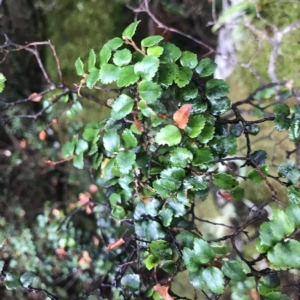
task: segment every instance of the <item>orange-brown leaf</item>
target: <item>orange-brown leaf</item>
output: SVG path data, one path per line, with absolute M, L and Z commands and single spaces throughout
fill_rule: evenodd
M 142 124 L 138 121 L 135 115 L 133 115 L 133 117 L 134 123 L 137 128 L 140 132 L 144 132 L 144 128 Z
M 35 93 L 31 93 L 33 94 L 29 95 L 29 99 L 34 102 L 40 102 L 40 100 L 41 100 L 43 96 L 39 94 Z
M 231 201 L 232 199 L 232 195 L 230 191 L 226 190 L 219 190 L 218 192 L 219 196 L 223 197 L 226 201 Z
M 192 108 L 192 104 L 184 104 L 181 108 L 174 113 L 173 118 L 173 119 L 176 123 L 178 127 L 178 128 L 183 129 L 187 126 L 188 121 Z
M 40 140 L 44 141 L 46 139 L 47 135 L 46 131 L 44 130 L 42 130 L 39 134 L 39 136 Z
M 157 284 L 153 287 L 153 291 L 159 292 L 157 293 L 165 300 L 173 300 L 173 299 L 169 294 L 168 292 L 169 286 L 163 286 L 158 283 L 159 284 Z
M 51 166 L 55 166 L 56 164 L 57 163 L 50 160 L 45 160 L 45 163 Z
M 106 247 L 106 251 L 107 249 L 108 251 L 113 249 L 119 247 L 125 243 L 125 240 L 122 238 L 119 239 L 114 242 L 110 244 Z

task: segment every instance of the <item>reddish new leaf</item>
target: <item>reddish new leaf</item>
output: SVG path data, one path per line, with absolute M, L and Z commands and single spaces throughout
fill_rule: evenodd
M 163 286 L 158 283 L 159 284 L 157 284 L 153 287 L 153 291 L 155 291 L 165 300 L 173 300 L 173 299 L 169 294 L 168 292 L 169 286 Z
M 42 130 L 39 134 L 39 136 L 40 140 L 44 141 L 46 139 L 47 135 L 45 130 Z
M 57 163 L 50 160 L 45 160 L 45 163 L 51 166 L 55 166 L 56 164 Z
M 142 124 L 138 121 L 135 115 L 133 115 L 133 117 L 134 123 L 136 127 L 140 132 L 144 132 L 144 128 Z
M 33 94 L 29 95 L 29 99 L 34 102 L 40 102 L 40 100 L 41 100 L 43 96 L 39 94 L 35 93 L 31 93 Z
M 110 244 L 106 247 L 106 251 L 107 249 L 108 251 L 113 249 L 119 247 L 125 243 L 125 240 L 122 238 L 119 239 L 114 242 Z
M 187 126 L 188 121 L 192 108 L 192 104 L 184 104 L 181 108 L 174 113 L 173 118 L 173 119 L 176 123 L 178 127 L 178 128 L 183 129 Z

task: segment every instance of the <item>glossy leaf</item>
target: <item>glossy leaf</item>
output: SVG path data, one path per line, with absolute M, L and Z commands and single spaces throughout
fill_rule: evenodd
M 121 38 L 117 37 L 114 38 L 108 41 L 105 45 L 107 47 L 111 50 L 115 50 L 122 46 L 124 42 Z
M 94 50 L 92 48 L 89 53 L 88 64 L 88 72 L 91 72 L 95 66 L 96 60 L 96 55 Z
M 122 38 L 125 39 L 132 40 L 133 35 L 134 36 L 136 29 L 138 25 L 141 21 L 140 20 L 132 23 L 127 27 L 126 28 L 123 32 L 122 34 Z
M 30 271 L 27 271 L 21 275 L 20 280 L 23 286 L 26 288 L 30 286 L 36 275 L 34 275 L 36 274 Z
M 220 155 L 223 155 L 228 154 L 233 155 L 236 153 L 237 149 L 236 139 L 230 135 L 226 137 L 219 136 L 215 136 L 209 143 L 209 146 Z
M 259 151 L 254 151 L 254 152 L 250 154 L 250 158 L 256 162 L 259 166 L 261 166 L 265 164 L 265 161 L 267 157 L 267 153 L 263 150 L 257 150 Z
M 14 273 L 7 273 L 5 277 L 5 285 L 8 290 L 16 289 L 17 288 L 22 286 L 22 284 L 20 280 L 20 276 L 18 274 Z
M 198 135 L 197 139 L 200 143 L 205 144 L 209 142 L 209 141 L 213 139 L 215 132 L 215 128 L 207 124 L 206 123 L 203 129 L 199 135 Z
M 160 57 L 161 62 L 166 63 L 173 63 L 177 61 L 180 57 L 182 53 L 180 49 L 176 46 L 173 44 L 169 42 L 165 42 L 160 45 L 164 48 L 164 51 L 162 55 Z
M 100 71 L 99 69 L 93 68 L 93 69 L 88 76 L 86 82 L 86 86 L 90 89 L 92 89 L 97 82 L 98 81 L 100 80 Z
M 293 222 L 296 229 L 300 228 L 300 207 L 298 205 L 294 204 L 290 204 L 286 209 L 286 214 L 289 219 Z
M 244 199 L 245 192 L 243 188 L 239 186 L 236 187 L 231 190 L 232 197 L 236 200 L 240 200 Z
M 264 296 L 264 300 L 292 300 L 292 298 L 290 298 L 286 295 L 279 292 L 271 292 L 269 293 Z
M 159 35 L 153 35 L 155 36 L 150 36 L 146 38 L 144 38 L 141 42 L 141 46 L 144 47 L 150 47 L 155 45 L 164 39 L 163 38 L 163 37 Z
M 165 87 L 166 87 L 170 86 L 173 82 L 179 71 L 179 69 L 177 65 L 174 63 L 168 62 L 164 64 L 161 64 L 158 71 L 158 83 Z
M 82 153 L 85 152 L 88 148 L 88 144 L 85 140 L 79 139 L 77 143 L 76 142 L 76 147 L 75 152 L 77 155 Z
M 128 174 L 132 167 L 135 161 L 136 156 L 134 152 L 131 150 L 127 151 L 126 151 L 118 153 L 116 157 L 116 161 L 121 173 L 125 175 Z
M 164 50 L 163 47 L 159 46 L 151 46 L 153 47 L 149 47 L 147 50 L 147 55 L 151 55 L 153 56 L 160 57 L 162 54 Z
M 207 98 L 211 101 L 215 101 L 219 99 L 223 99 L 230 91 L 230 86 L 224 80 L 218 79 L 210 79 L 206 84 L 206 94 Z
M 120 138 L 116 130 L 112 129 L 110 129 L 104 134 L 103 141 L 104 148 L 109 152 L 116 152 L 119 150 L 120 146 Z
M 138 75 L 144 80 L 150 81 L 155 75 L 158 70 L 159 64 L 159 60 L 157 57 L 153 56 L 145 56 L 142 60 L 142 61 L 135 64 L 134 67 L 134 72 Z
M 204 116 L 200 115 L 190 116 L 186 129 L 185 127 L 185 130 L 191 138 L 195 138 L 200 134 L 203 129 L 205 125 L 206 120 Z
M 300 188 L 294 187 L 295 186 L 291 186 L 287 188 L 288 199 L 290 203 L 299 204 L 300 204 Z
M 193 74 L 191 69 L 187 67 L 179 67 L 178 73 L 177 73 L 175 78 L 174 81 L 177 85 L 177 86 L 181 88 L 185 86 L 191 81 L 192 75 Z
M 283 116 L 287 117 L 290 113 L 290 108 L 284 103 L 279 103 L 274 106 L 273 111 L 276 117 L 277 116 Z
M 146 267 L 148 270 L 152 270 L 155 267 L 159 265 L 160 261 L 160 259 L 155 256 L 151 254 L 144 260 L 144 263 Z
M 197 66 L 195 70 L 199 75 L 199 77 L 206 77 L 212 75 L 215 71 L 218 65 L 209 58 L 205 58 L 201 60 L 200 61 Z
M 155 142 L 160 145 L 168 144 L 166 145 L 171 146 L 178 145 L 181 141 L 181 139 L 182 137 L 179 129 L 173 125 L 168 125 L 164 127 L 156 134 L 155 138 Z
M 117 81 L 118 78 L 121 71 L 121 68 L 112 64 L 104 64 L 100 70 L 100 74 L 99 77 L 102 83 L 105 84 L 109 84 L 113 82 Z
M 73 163 L 74 167 L 78 168 L 79 169 L 83 169 L 84 165 L 83 153 L 79 153 L 81 154 L 75 156 L 73 160 Z
M 163 226 L 167 227 L 170 226 L 171 223 L 173 219 L 173 210 L 170 208 L 166 208 L 159 211 L 159 216 L 161 217 Z
M 123 50 L 118 50 L 114 53 L 113 57 L 113 61 L 115 65 L 120 66 L 124 66 L 129 64 L 132 58 L 132 56 L 131 52 L 127 49 L 121 49 Z
M 112 216 L 118 219 L 124 219 L 126 216 L 126 212 L 122 206 L 117 205 L 113 207 L 111 212 Z
M 183 67 L 187 67 L 191 69 L 195 68 L 198 62 L 197 60 L 197 56 L 196 54 L 189 51 L 184 51 L 183 50 L 182 55 L 180 59 L 180 62 Z
M 213 160 L 213 156 L 211 152 L 208 148 L 203 148 L 195 151 L 195 157 L 192 163 L 195 166 L 200 166 L 204 164 L 204 163 L 208 163 Z
M 241 264 L 236 261 L 225 261 L 222 267 L 222 271 L 224 274 L 226 276 L 232 280 L 237 281 L 242 281 L 246 279 L 246 274 L 241 265 Z
M 174 166 L 185 168 L 193 159 L 193 155 L 189 150 L 185 148 L 178 147 L 174 149 L 173 149 L 170 154 L 170 163 Z
M 84 67 L 83 63 L 80 58 L 77 58 L 76 62 L 75 60 L 75 67 L 77 75 L 82 76 L 86 73 L 84 71 Z
M 127 274 L 121 278 L 121 285 L 125 287 L 127 289 L 133 292 L 138 291 L 140 287 L 140 278 L 138 274 Z
M 69 142 L 66 142 L 62 148 L 62 152 L 63 158 L 65 158 L 69 157 L 73 155 L 75 150 L 75 143 L 71 142 L 67 141 Z
M 300 142 L 300 120 L 298 119 L 296 120 L 294 120 L 291 124 L 288 131 L 290 139 L 295 142 Z
M 138 86 L 138 91 L 140 95 L 141 99 L 145 100 L 147 103 L 151 103 L 157 101 L 157 100 L 160 96 L 162 91 L 160 86 L 156 83 L 151 81 L 146 81 L 144 80 L 140 82 Z
M 132 131 L 126 128 L 122 133 L 122 137 L 124 144 L 125 147 L 128 148 L 132 148 L 136 147 L 138 143 L 137 140 Z
M 6 78 L 1 72 L 0 75 L 0 93 L 2 93 L 5 87 L 5 84 Z M 79 75 L 78 72 L 77 74 Z
M 218 174 L 213 174 L 213 181 L 214 185 L 222 189 L 229 190 L 227 189 L 232 189 L 238 185 L 239 184 L 235 177 L 226 173 L 216 173 Z
M 189 84 L 182 88 L 178 90 L 178 96 L 179 98 L 185 100 L 183 101 L 188 101 L 197 98 L 198 94 L 198 88 L 193 84 L 195 83 L 190 82 Z M 197 110 L 193 109 L 194 114 L 203 112 L 204 111 L 199 111 L 199 107 L 198 109 L 197 104 L 199 105 L 198 101 L 196 100 L 192 102 L 195 109 L 197 106 Z
M 241 124 L 237 123 L 238 124 L 232 124 L 230 127 L 230 134 L 235 137 L 239 137 L 243 132 L 243 126 Z
M 111 58 L 111 54 L 112 54 L 111 50 L 108 46 L 104 45 L 100 52 L 99 56 L 100 58 L 100 67 L 101 67 L 108 63 L 109 59 Z
M 202 190 L 206 190 L 208 186 L 207 187 L 207 182 L 204 176 L 188 176 L 190 177 L 186 177 L 184 181 L 184 186 L 189 189 L 191 189 L 195 191 Z
M 139 76 L 137 76 L 134 72 L 134 67 L 133 65 L 129 65 L 122 68 L 119 74 L 117 81 L 117 86 L 120 87 L 126 87 L 135 83 L 139 80 Z
M 112 106 L 111 117 L 116 120 L 119 120 L 131 113 L 134 105 L 134 100 L 130 97 L 124 94 L 121 94 L 114 102 Z
M 258 183 L 263 181 L 264 179 L 260 173 L 255 169 L 253 169 L 248 172 L 247 177 L 253 181 L 253 182 Z M 260 166 L 260 170 L 262 174 L 267 175 L 268 175 L 269 171 L 269 166 L 267 164 L 263 164 L 265 165 Z
M 163 240 L 155 240 L 157 241 L 152 241 L 149 246 L 151 253 L 156 257 L 160 259 L 170 259 L 172 255 L 172 250 L 171 246 L 167 241 Z

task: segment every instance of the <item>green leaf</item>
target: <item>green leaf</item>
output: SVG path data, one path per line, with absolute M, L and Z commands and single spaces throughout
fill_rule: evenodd
M 93 68 L 93 69 L 88 76 L 86 82 L 86 86 L 90 89 L 92 89 L 96 83 L 96 82 L 100 80 L 100 70 L 95 68 Z
M 246 279 L 246 275 L 240 263 L 236 261 L 225 261 L 222 267 L 222 271 L 224 274 L 226 276 L 232 280 L 237 281 L 243 281 Z
M 94 50 L 92 48 L 89 53 L 88 64 L 88 72 L 91 72 L 95 66 L 96 60 L 96 55 Z
M 112 106 L 111 117 L 116 120 L 119 120 L 131 113 L 134 105 L 134 100 L 130 97 L 124 94 L 121 94 L 114 102 Z
M 172 43 L 168 42 L 165 42 L 160 45 L 164 48 L 164 51 L 162 55 L 160 57 L 161 62 L 166 63 L 171 62 L 169 63 L 173 63 L 177 61 L 180 57 L 182 53 L 180 49 Z
M 287 130 L 288 130 L 291 124 L 291 119 L 289 119 L 283 116 L 284 115 L 278 115 L 280 116 L 276 116 L 274 121 L 276 130 L 280 132 Z
M 138 143 L 137 140 L 132 131 L 126 128 L 122 133 L 122 137 L 124 144 L 125 147 L 128 148 L 134 148 L 136 147 Z
M 295 166 L 293 162 L 289 160 L 285 160 L 278 168 L 278 171 L 279 175 L 285 178 L 286 178 L 288 173 L 295 168 Z
M 275 91 L 274 87 L 270 87 L 272 88 L 265 88 L 259 91 L 255 94 L 253 98 L 256 100 L 260 100 L 259 101 L 264 99 L 268 99 L 272 97 L 274 94 L 275 96 Z
M 135 33 L 136 29 L 138 25 L 141 21 L 140 20 L 132 23 L 127 27 L 126 28 L 123 32 L 122 34 L 122 38 L 125 39 L 132 40 L 132 38 Z
M 116 130 L 114 129 L 110 129 L 104 134 L 103 139 L 103 144 L 105 149 L 109 152 L 115 152 L 119 151 L 120 145 L 120 138 Z
M 269 250 L 267 256 L 268 259 L 275 269 L 284 269 L 291 268 L 295 269 L 300 267 L 300 243 L 297 241 L 292 239 L 285 242 L 279 243 Z
M 156 191 L 158 195 L 160 195 L 163 199 L 168 198 L 172 193 L 172 192 L 176 190 L 176 185 L 174 181 L 165 179 L 158 179 L 153 182 L 153 187 Z
M 199 77 L 206 77 L 212 75 L 215 71 L 218 65 L 209 58 L 205 58 L 201 60 L 200 60 L 195 70 L 199 75 Z
M 241 124 L 237 123 L 238 124 L 232 124 L 230 127 L 230 134 L 235 137 L 239 137 L 242 134 L 243 130 L 243 126 Z
M 206 94 L 207 98 L 211 101 L 214 101 L 213 103 L 217 103 L 216 102 L 214 102 L 219 99 L 223 99 L 230 91 L 230 86 L 224 80 L 218 79 L 210 79 L 206 84 Z
M 294 120 L 291 124 L 288 131 L 289 133 L 289 137 L 292 141 L 296 142 L 300 142 L 300 120 L 298 119 L 296 120 Z
M 195 68 L 198 62 L 197 60 L 197 56 L 196 54 L 189 51 L 184 51 L 183 50 L 182 55 L 180 59 L 180 62 L 183 67 L 187 67 L 191 69 Z
M 74 153 L 75 147 L 75 143 L 71 142 L 67 141 L 69 142 L 66 142 L 62 148 L 62 152 L 63 158 L 66 158 L 73 155 Z
M 155 217 L 158 215 L 158 211 L 161 206 L 161 205 L 160 201 L 154 198 L 152 200 L 147 203 L 142 202 L 142 201 L 137 204 L 134 213 L 134 219 L 137 220 L 143 219 L 143 216 L 149 215 L 153 217 Z
M 216 173 L 218 174 L 213 174 L 213 181 L 214 185 L 222 189 L 223 189 L 227 190 L 232 189 L 237 186 L 238 186 L 239 183 L 238 182 L 233 176 L 226 173 Z
M 220 115 L 226 112 L 230 109 L 232 104 L 229 98 L 227 97 L 221 97 L 223 98 L 213 99 L 209 99 L 210 104 L 211 108 L 211 113 L 214 115 Z
M 99 132 L 99 125 L 95 122 L 91 122 L 87 124 L 85 128 L 82 137 L 87 141 L 94 141 L 95 138 L 96 140 Z
M 81 154 L 75 156 L 73 160 L 73 163 L 74 167 L 78 168 L 79 169 L 83 169 L 84 166 L 83 153 L 79 153 Z
M 8 290 L 16 289 L 17 288 L 22 286 L 22 284 L 20 280 L 20 276 L 16 273 L 7 273 L 5 277 L 5 285 Z
M 287 117 L 290 113 L 290 108 L 284 103 L 279 103 L 274 106 L 273 111 L 276 117 L 278 116 L 282 116 Z
M 300 204 L 300 188 L 294 187 L 295 186 L 291 186 L 287 188 L 288 199 L 290 203 L 299 204 Z
M 213 160 L 213 156 L 211 152 L 208 148 L 203 148 L 195 151 L 195 157 L 192 163 L 194 167 L 195 166 L 200 166 L 204 164 L 204 163 L 208 163 Z
M 231 193 L 234 199 L 236 200 L 240 200 L 244 199 L 244 195 L 245 193 L 244 189 L 239 186 L 236 187 L 231 190 Z
M 183 101 L 188 101 L 197 98 L 198 94 L 198 89 L 193 83 L 189 83 L 188 85 L 184 87 L 179 90 L 179 94 L 178 96 L 179 98 L 185 100 Z M 193 103 L 193 112 L 197 113 L 201 113 L 201 111 L 194 111 L 195 103 Z M 197 101 L 196 99 L 195 101 Z
M 5 87 L 5 84 L 6 78 L 1 72 L 0 75 L 0 93 L 2 93 Z
M 172 250 L 171 246 L 167 241 L 163 240 L 157 240 L 151 242 L 149 247 L 152 254 L 156 257 L 160 259 L 170 259 L 172 255 Z
M 26 271 L 25 274 L 24 272 L 20 278 L 20 280 L 23 286 L 26 288 L 30 286 L 32 282 L 36 275 L 34 275 L 36 274 L 30 271 Z
M 208 188 L 206 178 L 203 176 L 189 176 L 185 178 L 184 183 L 183 183 L 187 190 L 188 189 L 192 188 L 192 191 L 199 191 L 205 190 Z
M 263 150 L 257 150 L 259 151 L 254 151 L 254 152 L 250 154 L 250 158 L 256 162 L 259 166 L 261 166 L 265 164 L 265 161 L 267 157 L 267 153 Z
M 126 87 L 137 82 L 139 80 L 139 76 L 137 76 L 134 72 L 134 67 L 133 65 L 129 65 L 122 68 L 119 74 L 117 81 L 117 86 L 120 87 Z
M 181 248 L 193 248 L 195 238 L 197 238 L 197 235 L 189 231 L 185 230 L 182 230 L 177 236 L 176 234 L 176 240 L 181 246 Z
M 177 85 L 177 86 L 181 88 L 185 86 L 191 81 L 192 75 L 193 73 L 191 69 L 187 67 L 179 67 L 178 72 L 177 74 L 176 72 L 176 76 L 174 80 L 174 81 Z
M 227 137 L 220 136 L 216 136 L 209 142 L 209 146 L 220 155 L 222 156 L 225 155 L 232 155 L 236 154 L 237 149 L 236 138 L 235 138 L 232 136 L 228 135 Z
M 202 269 L 196 272 L 190 272 L 190 281 L 193 286 L 197 289 L 201 289 L 208 288 L 213 292 L 218 294 L 222 294 L 224 291 L 224 276 L 223 274 L 218 268 L 214 267 L 207 267 L 209 268 Z
M 115 206 L 114 206 L 111 213 L 113 217 L 117 218 L 118 219 L 124 219 L 126 216 L 126 212 L 122 206 L 117 205 Z
M 165 260 L 161 266 L 162 269 L 166 272 L 170 274 L 174 274 L 174 273 L 176 269 L 176 265 L 174 261 L 172 260 L 166 260 L 166 262 Z
M 80 58 L 77 58 L 76 62 L 75 60 L 75 66 L 77 75 L 82 76 L 86 73 L 84 71 L 84 67 L 83 63 Z
M 109 47 L 105 45 L 104 45 L 100 52 L 99 56 L 100 58 L 100 67 L 101 67 L 108 63 L 108 62 L 111 57 L 112 52 L 111 51 Z
M 206 120 L 204 116 L 200 115 L 194 115 L 196 116 L 191 116 L 188 121 L 188 123 L 185 129 L 186 132 L 188 133 L 189 137 L 194 138 L 198 136 L 204 128 Z
M 160 96 L 162 91 L 160 86 L 156 83 L 151 81 L 146 81 L 144 80 L 140 82 L 138 86 L 138 90 L 140 97 L 148 103 L 152 103 L 156 101 Z
M 298 169 L 294 168 L 291 171 L 290 170 L 286 176 L 286 179 L 293 184 L 297 184 L 300 180 L 300 171 Z
M 129 173 L 129 172 L 132 168 L 135 161 L 136 155 L 132 150 L 128 150 L 130 151 L 126 151 L 118 153 L 116 157 L 116 161 L 121 173 L 125 175 Z
M 119 75 L 121 71 L 121 68 L 116 66 L 112 64 L 104 64 L 101 68 L 99 78 L 103 84 L 109 84 L 118 80 Z
M 268 293 L 268 294 L 264 296 L 264 300 L 292 300 L 292 298 L 290 298 L 286 295 L 279 292 L 272 292 Z
M 180 147 L 177 147 L 170 152 L 170 163 L 174 166 L 185 168 L 188 164 L 192 162 L 193 158 L 193 155 L 188 149 Z
M 164 39 L 162 36 L 158 35 L 153 35 L 155 36 L 150 36 L 146 38 L 141 41 L 141 46 L 144 47 L 149 47 L 153 46 L 157 44 Z
M 297 104 L 295 105 L 291 108 L 292 119 L 293 118 L 294 120 L 299 119 L 300 119 L 300 104 Z M 0 84 L 1 82 L 1 73 L 0 75 Z
M 176 184 L 180 184 L 185 177 L 185 171 L 181 168 L 172 167 L 170 168 L 164 169 L 161 173 L 161 179 L 166 179 L 175 181 Z
M 205 144 L 206 144 L 211 140 L 213 139 L 215 131 L 215 127 L 208 125 L 210 124 L 205 124 L 204 128 L 203 129 L 199 135 L 198 135 L 197 139 L 200 143 Z
M 262 182 L 264 180 L 260 173 L 255 169 L 253 169 L 248 172 L 247 177 L 251 180 L 256 183 Z M 261 173 L 265 175 L 268 175 L 269 170 L 269 166 L 267 164 L 263 164 L 265 165 L 260 166 Z
M 168 62 L 164 64 L 160 64 L 158 72 L 158 83 L 164 87 L 167 87 L 171 85 L 177 75 L 179 69 L 177 65 L 174 63 Z
M 173 210 L 169 208 L 166 208 L 159 211 L 159 216 L 161 217 L 163 226 L 168 227 L 169 227 L 173 219 Z
M 103 154 L 101 153 L 102 154 L 96 153 L 98 154 L 93 155 L 92 160 L 92 168 L 96 170 L 98 170 L 99 167 L 103 159 Z
M 123 66 L 128 65 L 132 58 L 132 56 L 131 52 L 127 49 L 123 49 L 115 52 L 113 56 L 113 61 L 115 65 L 119 66 Z
M 155 75 L 158 70 L 159 64 L 159 60 L 157 57 L 153 56 L 145 56 L 142 60 L 142 61 L 135 64 L 134 68 L 134 72 L 138 75 L 144 80 L 150 81 Z
M 160 130 L 155 137 L 155 142 L 160 145 L 168 144 L 166 145 L 171 146 L 178 145 L 181 141 L 182 137 L 179 129 L 173 125 L 167 125 Z
M 159 46 L 151 46 L 153 47 L 149 47 L 147 50 L 147 55 L 151 55 L 153 56 L 160 57 L 164 50 L 163 47 Z
M 155 267 L 159 265 L 160 261 L 160 259 L 151 254 L 144 260 L 144 263 L 146 267 L 148 270 L 152 270 Z
M 122 285 L 127 289 L 133 292 L 138 291 L 140 287 L 140 278 L 138 274 L 128 274 L 124 276 L 123 276 L 121 280 L 121 285 Z M 135 23 L 137 23 L 136 21 Z
M 294 204 L 290 204 L 286 209 L 286 214 L 291 221 L 295 223 L 294 224 L 296 229 L 300 228 L 300 208 L 299 206 Z
M 85 140 L 79 139 L 77 143 L 76 142 L 76 147 L 75 152 L 77 155 L 82 153 L 85 152 L 88 148 L 88 144 Z
M 122 39 L 118 37 L 116 37 L 112 39 L 107 42 L 104 46 L 108 47 L 111 50 L 115 50 L 122 46 L 124 43 Z

